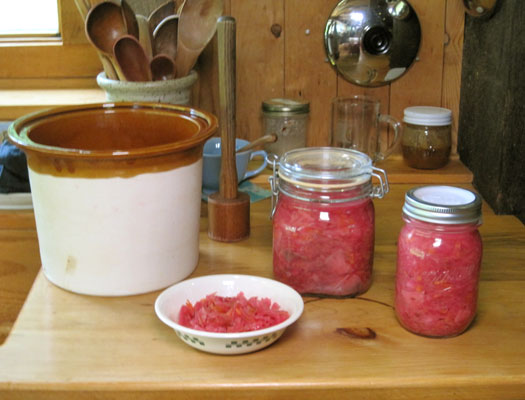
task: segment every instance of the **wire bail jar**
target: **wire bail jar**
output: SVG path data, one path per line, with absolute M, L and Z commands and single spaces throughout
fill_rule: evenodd
M 479 276 L 482 256 L 482 240 L 477 228 L 481 223 L 481 200 L 478 195 L 468 190 L 449 186 L 425 186 L 412 189 L 406 193 L 403 215 L 405 223 L 399 234 L 396 279 L 395 310 L 397 318 L 403 327 L 416 334 L 432 337 L 446 337 L 458 335 L 468 328 L 476 313 Z
M 333 296 L 355 296 L 366 291 L 371 284 L 374 247 L 375 215 L 372 199 L 383 197 L 389 190 L 386 172 L 373 166 L 370 157 L 356 150 L 326 147 L 297 149 L 287 152 L 278 160 L 273 160 L 274 172 L 270 179 L 272 191 L 273 241 L 273 270 L 275 278 L 291 286 L 300 293 Z M 372 185 L 372 177 L 379 179 L 379 185 Z

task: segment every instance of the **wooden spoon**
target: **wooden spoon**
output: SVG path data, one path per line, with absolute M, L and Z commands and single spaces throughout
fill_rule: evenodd
M 135 14 L 133 10 L 129 4 L 126 0 L 121 0 L 121 8 L 125 23 L 126 23 L 127 33 L 133 36 L 137 39 L 139 39 L 139 29 L 137 19 Z
M 176 15 L 176 2 L 173 0 L 171 0 L 163 4 L 162 4 L 151 12 L 147 19 L 148 21 L 150 32 L 152 36 L 155 29 L 162 20 L 167 17 L 171 15 Z
M 216 31 L 218 17 L 223 13 L 223 0 L 193 0 L 185 2 L 180 14 L 178 28 L 178 35 L 177 54 L 175 60 L 178 77 L 186 76 L 191 70 L 195 64 L 201 52 L 211 39 Z
M 139 40 L 146 53 L 151 58 L 153 54 L 152 48 L 152 44 L 153 40 L 152 35 L 150 31 L 148 21 L 146 17 L 142 15 L 138 14 L 136 16 L 139 28 Z
M 163 54 L 156 54 L 150 62 L 150 65 L 153 81 L 174 79 L 176 75 L 175 65 L 172 58 L 167 55 Z
M 180 4 L 179 2 L 177 6 L 176 4 L 176 14 L 180 15 L 181 12 L 184 5 L 186 1 L 187 0 L 180 0 Z
M 236 150 L 236 153 L 242 152 L 253 149 L 254 148 L 262 144 L 268 143 L 272 143 L 276 141 L 277 141 L 277 135 L 275 134 L 268 134 L 257 139 Z
M 96 49 L 97 50 L 97 54 L 100 60 L 107 78 L 110 79 L 117 80 L 118 77 L 114 68 L 110 61 L 106 56 Z M 84 23 L 86 19 L 88 13 L 91 7 L 91 4 L 87 4 L 85 0 L 75 0 L 75 3 Z
M 113 48 L 116 41 L 119 37 L 128 34 L 121 7 L 114 3 L 108 1 L 104 1 L 91 8 L 86 17 L 85 29 L 87 38 L 95 47 L 102 54 L 110 61 L 114 68 L 119 79 L 125 80 L 125 78 L 120 70 L 116 61 L 113 55 Z
M 123 35 L 115 42 L 114 49 L 115 57 L 126 80 L 137 82 L 152 81 L 152 75 L 149 63 L 149 59 L 139 41 L 133 35 Z
M 156 27 L 153 34 L 153 54 L 165 54 L 175 60 L 177 49 L 177 42 L 179 15 L 172 15 L 163 19 Z
M 75 3 L 80 14 L 83 20 L 84 22 L 85 20 L 87 15 L 91 7 L 86 4 L 83 0 L 75 0 Z

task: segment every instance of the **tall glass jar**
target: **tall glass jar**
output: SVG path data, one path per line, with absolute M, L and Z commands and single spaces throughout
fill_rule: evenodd
M 275 134 L 278 139 L 274 142 L 265 144 L 264 149 L 267 153 L 275 154 L 279 156 L 290 150 L 305 147 L 307 135 L 309 119 L 309 102 L 300 100 L 277 98 L 267 100 L 262 103 L 262 111 L 263 135 Z
M 452 114 L 450 110 L 445 108 L 424 106 L 415 106 L 404 109 L 404 127 L 402 139 L 402 151 L 405 162 L 411 167 L 421 169 L 437 169 L 443 167 L 448 163 L 451 150 L 451 132 Z
M 272 190 L 277 199 L 273 216 L 273 269 L 275 278 L 293 287 L 300 293 L 333 296 L 355 296 L 366 291 L 371 284 L 374 247 L 375 216 L 372 197 L 382 198 L 388 191 L 388 181 L 384 171 L 373 166 L 370 158 L 366 154 L 351 149 L 333 148 L 303 148 L 287 152 L 279 160 L 278 169 L 271 178 Z M 379 178 L 380 186 L 372 186 L 372 176 Z
M 405 223 L 399 235 L 398 246 L 395 299 L 395 312 L 399 321 L 407 330 L 420 335 L 432 337 L 448 337 L 460 334 L 469 327 L 476 314 L 479 277 L 482 255 L 482 240 L 477 228 L 481 223 L 481 199 L 477 194 L 464 189 L 447 186 L 425 186 L 412 189 L 406 193 L 403 209 L 403 218 Z

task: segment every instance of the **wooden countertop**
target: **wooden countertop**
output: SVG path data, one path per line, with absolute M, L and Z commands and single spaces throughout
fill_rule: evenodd
M 447 339 L 428 339 L 408 333 L 396 321 L 392 307 L 397 235 L 401 226 L 401 209 L 405 193 L 413 184 L 393 184 L 385 199 L 376 200 L 376 243 L 373 286 L 366 294 L 353 299 L 319 299 L 305 297 L 305 313 L 275 344 L 259 352 L 238 356 L 221 356 L 200 352 L 184 344 L 173 331 L 158 320 L 152 307 L 158 292 L 121 298 L 101 298 L 78 295 L 57 288 L 39 274 L 7 339 L 0 348 L 0 399 L 138 398 L 183 399 L 231 398 L 272 399 L 308 398 L 399 399 L 518 399 L 525 395 L 525 227 L 513 216 L 495 216 L 485 203 L 483 210 L 484 223 L 480 230 L 484 241 L 484 254 L 480 285 L 478 315 L 470 329 L 458 337 Z M 200 261 L 194 276 L 219 273 L 239 273 L 272 277 L 271 223 L 268 217 L 270 201 L 265 200 L 252 204 L 251 237 L 239 243 L 226 244 L 207 239 L 205 215 L 201 225 Z M 37 240 L 30 212 L 0 212 L 0 261 L 3 276 L 21 275 L 38 265 Z M 340 327 L 375 331 L 375 338 L 347 337 L 335 332 Z M 3 294 L 2 303 L 12 297 Z

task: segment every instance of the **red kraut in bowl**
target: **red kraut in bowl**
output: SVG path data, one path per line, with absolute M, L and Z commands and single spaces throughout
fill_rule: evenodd
M 234 333 L 258 330 L 270 327 L 278 324 L 288 319 L 289 315 L 287 311 L 281 309 L 279 305 L 268 298 L 263 298 L 253 297 L 247 298 L 241 291 L 236 297 L 226 297 L 220 296 L 215 293 L 209 295 L 193 304 L 189 300 L 180 308 L 178 319 L 178 323 L 183 326 L 193 329 L 204 331 L 223 333 Z

